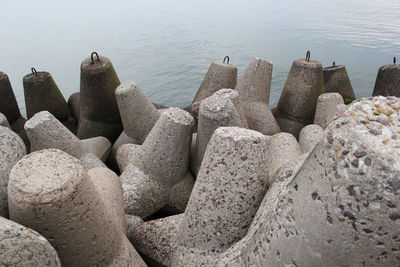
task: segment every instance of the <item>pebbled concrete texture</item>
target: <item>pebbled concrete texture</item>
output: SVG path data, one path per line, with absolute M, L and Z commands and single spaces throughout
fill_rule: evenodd
M 31 229 L 1 217 L 0 218 L 0 266 L 19 267 L 38 267 L 42 266 L 57 267 L 61 267 L 61 263 L 55 250 L 45 238 Z
M 318 125 L 314 124 L 310 124 L 312 125 L 308 125 L 301 130 L 299 138 L 299 143 L 302 153 L 306 153 L 311 152 L 317 143 L 322 139 L 324 130 Z
M 398 120 L 400 109 L 400 98 L 392 98 L 375 97 L 361 99 L 354 102 L 329 125 L 322 139 L 307 157 L 304 163 L 286 179 L 272 183 L 245 239 L 236 244 L 220 258 L 218 266 L 284 266 L 394 266 L 399 263 L 400 257 L 398 248 L 400 243 L 399 212 L 399 170 L 400 124 Z
M 132 138 L 138 142 L 138 144 L 142 144 L 159 118 L 160 117 L 160 113 L 153 104 L 144 94 L 136 83 L 132 82 L 127 82 L 122 84 L 115 90 L 116 97 L 120 112 L 125 133 L 131 138 Z
M 185 214 L 176 215 L 146 222 L 141 224 L 135 228 L 131 235 L 131 241 L 135 247 L 137 247 L 139 252 L 145 255 L 160 266 L 170 266 L 170 257 L 177 246 L 179 235 L 179 225 L 180 225 Z
M 246 233 L 249 226 L 268 187 L 266 159 L 267 138 L 260 133 L 246 129 L 234 127 L 220 127 L 214 133 L 207 148 L 201 168 L 188 203 L 185 214 L 179 229 L 179 241 L 178 246 L 171 259 L 170 266 L 209 266 L 215 256 L 229 248 L 233 243 L 241 239 Z
M 329 125 L 329 123 L 333 121 L 335 116 L 338 112 L 339 110 L 338 105 L 344 104 L 344 101 L 342 96 L 338 93 L 324 93 L 326 94 L 321 94 L 318 98 L 316 112 L 314 120 L 314 124 L 316 124 L 320 126 L 324 129 Z
M 54 149 L 48 149 L 32 153 L 26 156 L 15 165 L 10 174 L 9 191 L 9 202 L 10 216 L 12 220 L 32 228 L 47 238 L 57 251 L 63 266 L 73 266 L 112 265 L 113 261 L 123 264 L 142 260 L 137 255 L 128 252 L 134 249 L 130 247 L 120 248 L 129 245 L 123 241 L 123 235 L 113 221 L 108 212 L 104 203 L 81 162 L 64 152 Z
M 4 217 L 8 217 L 8 203 L 7 199 L 8 195 L 7 190 L 10 172 L 13 167 L 22 157 L 26 155 L 26 149 L 24 144 L 20 137 L 15 133 L 9 129 L 4 127 L 0 126 L 0 216 Z
M 379 96 L 377 95 L 386 96 L 393 96 L 400 97 L 400 64 L 392 64 L 388 65 L 384 65 L 379 68 L 374 88 L 373 92 L 373 96 Z
M 326 93 L 338 93 L 345 99 L 353 100 L 357 98 L 356 97 L 349 78 L 346 70 L 345 66 L 341 65 L 333 65 L 323 69 L 324 79 L 324 84 Z
M 248 128 L 248 124 L 247 122 L 245 109 L 240 98 L 238 91 L 231 89 L 227 89 L 223 88 L 225 89 L 221 89 L 214 93 L 214 95 L 221 97 L 225 97 L 231 100 L 234 105 L 236 110 L 240 117 L 242 123 L 242 127 L 244 128 Z

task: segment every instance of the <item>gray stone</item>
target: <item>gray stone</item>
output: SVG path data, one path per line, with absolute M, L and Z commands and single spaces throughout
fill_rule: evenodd
M 6 117 L 1 113 L 0 114 L 0 126 L 2 126 L 10 129 L 11 128 L 9 123 Z
M 220 62 L 213 62 L 210 66 L 201 85 L 196 94 L 193 100 L 192 105 L 192 113 L 196 119 L 197 117 L 197 111 L 196 106 L 199 107 L 200 103 L 195 104 L 196 102 L 200 102 L 204 99 L 210 96 L 220 89 L 224 88 L 228 88 L 233 89 L 236 87 L 237 79 L 237 67 L 232 64 L 227 64 Z
M 345 66 L 341 65 L 332 65 L 334 66 L 327 67 L 323 69 L 324 77 L 324 84 L 326 93 L 339 93 L 344 99 L 348 101 L 356 99 L 356 97 L 346 70 Z
M 124 191 L 125 211 L 128 214 L 136 215 L 144 218 L 152 214 L 160 209 L 168 203 L 170 197 L 169 194 L 172 187 L 183 180 L 188 171 L 189 155 L 192 133 L 193 119 L 188 112 L 175 108 L 169 108 L 161 114 L 160 118 L 146 139 L 142 146 L 137 146 L 130 144 L 121 146 L 117 153 L 117 158 L 120 168 L 123 172 L 120 178 L 122 182 Z M 129 148 L 124 151 L 124 147 Z
M 134 246 L 138 248 L 139 252 L 145 255 L 160 266 L 170 266 L 170 258 L 178 243 L 179 232 L 179 225 L 180 225 L 185 214 L 180 214 L 143 223 L 136 227 L 132 233 L 131 240 Z
M 400 64 L 392 64 L 388 65 L 385 65 L 380 68 L 378 72 L 373 92 L 373 96 L 379 96 L 377 95 L 386 96 L 393 96 L 400 97 Z
M 300 157 L 302 153 L 299 145 L 295 137 L 291 134 L 282 132 L 274 135 L 270 138 L 267 147 L 267 152 L 266 160 L 268 168 L 268 174 L 267 176 L 271 184 L 273 182 L 273 178 L 281 167 L 285 165 L 291 161 L 295 160 Z
M 237 84 L 236 89 L 240 95 L 241 102 L 245 104 L 248 103 L 260 102 L 269 105 L 270 90 L 272 77 L 273 64 L 268 60 L 256 57 L 252 60 Z
M 111 145 L 110 141 L 106 138 L 102 136 L 97 136 L 99 137 L 95 137 L 81 140 L 82 145 L 84 150 L 88 152 L 92 153 L 95 155 L 104 162 L 107 160 L 111 150 Z
M 0 103 L 0 113 L 3 113 L 6 117 L 10 124 L 14 123 L 14 122 L 20 118 L 21 118 L 21 114 L 18 106 L 17 101 L 7 74 L 0 71 L 0 96 L 1 94 Z
M 253 102 L 247 104 L 245 108 L 248 127 L 253 130 L 260 132 L 266 135 L 271 135 L 281 132 L 280 128 L 277 122 L 268 105 L 264 103 L 260 102 Z
M 322 64 L 314 60 L 306 61 L 306 59 L 298 59 L 294 61 L 289 73 L 279 100 L 278 107 L 278 123 L 282 131 L 293 134 L 297 138 L 298 138 L 300 131 L 305 125 L 313 123 L 317 102 L 318 96 L 325 92 L 324 85 Z
M 207 148 L 202 165 L 186 209 L 185 214 L 179 229 L 179 241 L 178 246 L 171 259 L 171 266 L 210 266 L 214 257 L 228 249 L 231 244 L 239 240 L 245 235 L 268 187 L 266 157 L 267 138 L 260 133 L 247 129 L 232 127 L 220 127 L 214 133 Z
M 343 97 L 338 93 L 324 93 L 326 94 L 321 94 L 318 98 L 316 111 L 314 120 L 314 124 L 316 124 L 320 126 L 324 129 L 328 126 L 330 122 L 332 122 L 334 118 L 338 111 L 337 105 L 344 104 L 344 102 Z
M 120 265 L 127 265 L 131 262 L 142 262 L 138 255 L 133 253 L 134 249 L 126 240 L 115 224 L 112 217 L 113 213 L 108 210 L 80 161 L 60 150 L 50 149 L 31 153 L 18 162 L 11 172 L 9 186 L 9 200 L 10 218 L 14 221 L 33 228 L 49 240 L 58 253 L 63 266 L 114 266 L 117 261 Z M 144 262 L 141 266 L 145 266 Z
M 207 98 L 201 103 L 198 120 L 196 144 L 194 155 L 191 160 L 191 171 L 196 177 L 200 168 L 207 145 L 215 130 L 220 127 L 227 126 L 234 126 L 243 127 L 243 124 L 237 111 L 234 105 L 230 99 L 226 97 L 222 97 L 217 95 L 212 96 Z
M 60 261 L 55 250 L 43 236 L 32 230 L 23 226 L 1 217 L 0 218 L 0 266 L 19 267 L 38 267 L 42 266 L 57 267 L 61 267 Z
M 400 98 L 392 98 L 375 97 L 355 101 L 333 122 L 327 128 L 322 139 L 307 158 L 304 164 L 287 179 L 274 183 L 268 191 L 247 235 L 243 244 L 236 244 L 226 253 L 217 266 L 372 266 L 396 266 L 399 262 L 398 250 L 400 231 L 399 225 L 400 203 L 399 199 L 400 155 L 399 151 L 400 141 L 399 134 Z
M 81 66 L 80 101 L 80 117 L 78 129 L 78 138 L 83 139 L 98 136 L 104 136 L 112 142 L 116 140 L 122 131 L 122 124 L 115 94 L 116 88 L 120 85 L 120 81 L 110 60 L 100 55 L 99 58 L 93 57 L 93 62 L 90 57 L 82 61 Z
M 311 152 L 317 143 L 322 139 L 324 130 L 318 125 L 314 124 L 310 124 L 312 125 L 308 125 L 301 130 L 299 138 L 299 143 L 302 153 L 306 153 Z
M 12 168 L 26 153 L 26 149 L 24 144 L 20 137 L 15 133 L 9 129 L 4 127 L 0 126 L 0 216 L 4 217 L 8 217 L 7 187 L 9 179 L 9 175 Z
M 154 106 L 150 100 L 144 95 L 139 86 L 132 82 L 127 82 L 122 84 L 115 90 L 116 97 L 120 112 L 125 133 L 130 137 L 137 141 L 140 144 L 142 144 L 159 118 L 160 117 L 160 113 Z

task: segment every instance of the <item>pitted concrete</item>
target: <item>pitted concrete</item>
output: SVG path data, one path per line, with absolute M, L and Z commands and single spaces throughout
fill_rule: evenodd
M 326 94 L 321 94 L 318 98 L 316 112 L 314 120 L 314 124 L 316 124 L 320 126 L 324 129 L 329 125 L 329 123 L 333 121 L 335 116 L 338 112 L 338 105 L 344 104 L 344 101 L 342 97 L 339 93 L 324 93 Z

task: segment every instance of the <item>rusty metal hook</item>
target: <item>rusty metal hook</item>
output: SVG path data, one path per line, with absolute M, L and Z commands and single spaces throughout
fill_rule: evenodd
M 229 64 L 230 59 L 229 56 L 225 56 L 223 62 L 223 63 L 228 64 Z M 224 62 L 227 61 L 227 63 Z
M 310 54 L 311 56 L 310 51 L 307 51 L 306 56 L 306 58 L 305 58 L 308 63 L 310 60 Z
M 92 52 L 91 55 L 91 60 L 92 64 L 94 64 L 94 60 L 93 56 L 96 55 L 97 59 L 97 61 L 100 61 L 99 56 L 97 52 Z
M 33 68 L 32 66 L 31 71 L 33 75 L 37 76 L 37 72 L 35 68 Z
M 393 64 L 396 64 L 396 57 L 394 57 L 393 60 Z

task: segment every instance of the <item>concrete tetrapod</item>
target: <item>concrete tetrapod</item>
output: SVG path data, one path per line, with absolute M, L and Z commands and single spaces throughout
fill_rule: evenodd
M 111 62 L 108 58 L 101 56 L 94 57 L 98 53 L 92 53 L 92 56 L 82 61 L 81 65 L 80 98 L 79 104 L 80 116 L 78 128 L 78 138 L 83 139 L 98 136 L 104 136 L 113 143 L 122 132 L 122 124 L 115 95 L 116 88 L 120 85 L 120 81 Z
M 247 129 L 232 127 L 220 127 L 214 133 L 207 148 L 202 165 L 186 209 L 185 214 L 179 229 L 179 241 L 178 246 L 171 259 L 170 266 L 210 266 L 214 257 L 228 249 L 230 245 L 239 240 L 245 235 L 267 189 L 268 183 L 266 176 L 266 153 L 267 137 L 257 132 Z
M 131 138 L 132 138 L 138 142 L 138 144 L 142 144 L 159 118 L 160 117 L 160 113 L 155 107 L 149 99 L 145 96 L 136 83 L 132 82 L 122 83 L 116 90 L 116 97 L 120 112 L 125 133 Z
M 288 175 L 290 178 L 274 183 L 268 191 L 246 237 L 223 256 L 218 266 L 375 266 L 397 266 L 400 260 L 399 250 L 400 238 L 399 222 L 400 218 L 399 184 L 400 170 L 400 137 L 400 99 L 393 97 L 374 97 L 355 101 L 333 122 L 327 128 L 322 139 L 307 158 L 302 167 Z M 385 112 L 377 112 L 382 108 Z
M 313 123 L 317 102 L 318 96 L 324 92 L 324 88 L 323 71 L 321 63 L 315 60 L 297 59 L 293 63 L 284 86 L 278 105 L 278 113 L 277 120 L 281 130 L 292 134 L 297 138 L 298 138 L 300 131 L 305 125 Z
M 242 123 L 242 127 L 244 128 L 248 128 L 247 120 L 246 117 L 245 108 L 242 104 L 239 93 L 236 90 L 223 88 L 214 93 L 213 95 L 221 97 L 225 97 L 231 100 L 235 107 L 237 112 L 239 115 Z
M 120 232 L 112 217 L 113 213 L 108 210 L 80 161 L 59 150 L 51 149 L 31 153 L 18 162 L 12 170 L 10 175 L 9 190 L 9 197 L 10 219 L 36 230 L 49 240 L 58 253 L 63 266 L 145 266 L 145 264 L 131 245 L 127 242 L 124 234 Z
M 55 250 L 43 236 L 32 230 L 16 223 L 1 217 L 0 218 L 0 266 L 17 267 L 40 267 L 44 266 L 55 267 L 61 267 L 60 261 Z
M 135 152 L 130 154 L 132 163 L 127 166 L 120 177 L 124 191 L 125 213 L 135 215 L 145 218 L 157 211 L 167 204 L 170 198 L 170 191 L 172 187 L 182 181 L 188 172 L 190 146 L 194 121 L 192 116 L 187 112 L 177 108 L 169 108 L 161 114 L 161 116 L 148 136 L 142 146 L 128 145 L 124 145 L 120 149 L 126 146 L 133 146 Z
M 14 132 L 7 128 L 0 126 L 0 216 L 4 217 L 8 217 L 8 207 L 7 196 L 8 198 L 7 189 L 9 179 L 9 175 L 12 168 L 26 153 L 25 145 L 20 137 Z
M 196 144 L 194 153 L 190 163 L 191 171 L 196 177 L 200 168 L 208 142 L 216 129 L 220 127 L 234 126 L 243 127 L 243 124 L 235 107 L 230 98 L 216 94 L 215 94 L 203 100 L 200 106 L 198 121 Z
M 345 66 L 341 65 L 335 65 L 335 63 L 331 66 L 323 69 L 324 79 L 325 93 L 338 93 L 342 96 L 345 101 L 351 101 L 356 99 L 356 97 L 346 70 Z
M 249 129 L 255 130 L 260 132 L 266 135 L 271 135 L 281 132 L 280 128 L 277 122 L 268 105 L 264 103 L 260 102 L 253 102 L 247 104 L 245 108 L 246 116 L 247 121 Z
M 6 117 L 6 116 L 1 113 L 0 114 L 0 126 L 2 126 L 10 129 L 10 125 Z
M 325 94 L 321 94 L 318 98 L 316 111 L 314 120 L 314 124 L 316 124 L 320 126 L 324 129 L 332 122 L 336 114 L 338 113 L 340 106 L 338 108 L 338 105 L 344 104 L 344 101 L 342 96 L 338 93 L 323 93 Z
M 400 97 L 400 64 L 392 64 L 388 65 L 380 66 L 377 76 L 373 92 L 373 96 L 379 96 L 377 95 L 386 96 L 393 96 Z
M 210 96 L 220 89 L 224 88 L 235 89 L 237 82 L 237 68 L 234 64 L 229 64 L 229 58 L 226 64 L 224 58 L 224 62 L 212 62 L 204 78 L 202 83 L 195 96 L 192 103 L 192 113 L 195 118 L 197 118 L 198 110 L 200 106 L 200 102 L 206 98 Z
M 252 59 L 252 60 L 237 84 L 236 89 L 239 93 L 240 97 L 242 103 L 247 103 L 260 102 L 268 105 L 269 103 L 270 91 L 272 76 L 273 65 L 272 62 L 265 59 L 255 57 L 257 58 Z
M 305 126 L 302 130 L 301 130 L 299 138 L 299 143 L 302 153 L 307 153 L 312 151 L 312 150 L 318 142 L 322 139 L 324 130 L 318 125 L 314 124 L 313 124 Z

